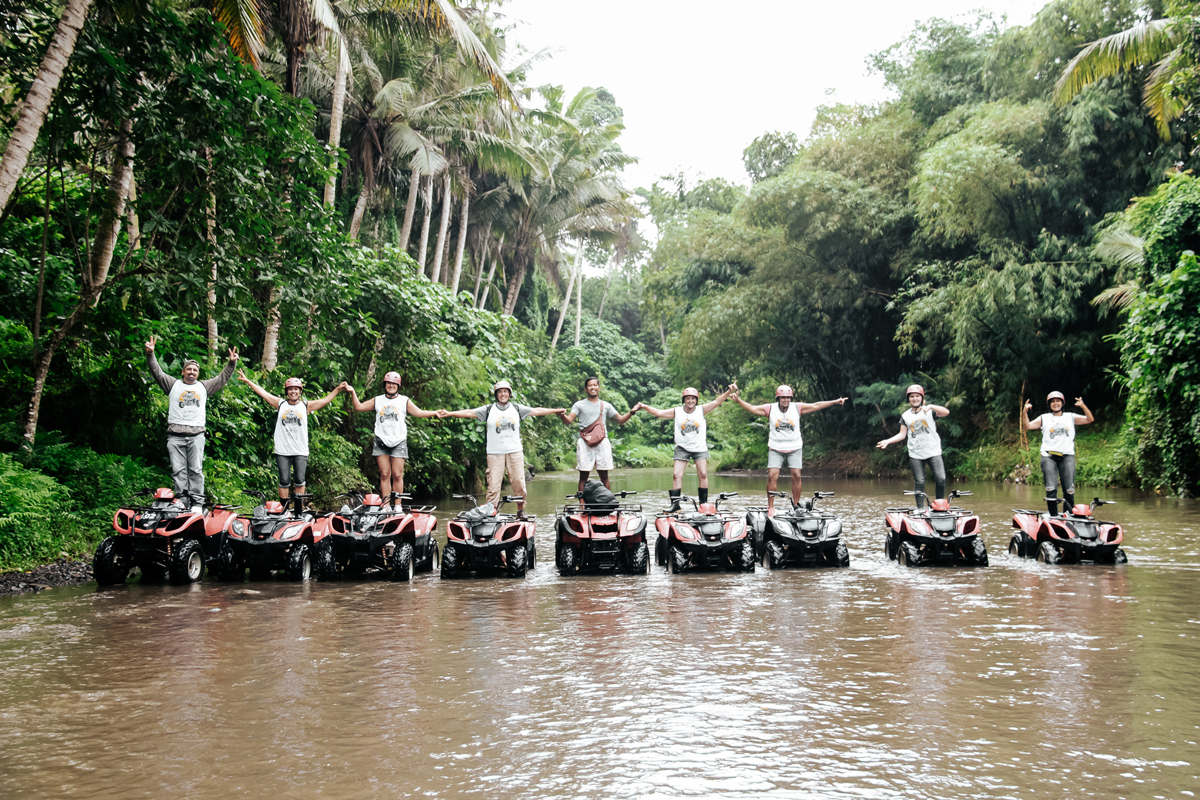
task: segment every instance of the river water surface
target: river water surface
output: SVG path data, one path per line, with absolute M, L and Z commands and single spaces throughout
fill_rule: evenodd
M 1006 555 L 1012 506 L 1037 507 L 1041 488 L 979 485 L 963 504 L 979 514 L 992 560 L 989 568 L 901 568 L 883 556 L 882 509 L 904 503 L 901 483 L 805 478 L 805 489 L 836 491 L 826 507 L 843 515 L 853 564 L 845 570 L 669 575 L 657 567 L 647 577 L 559 577 L 553 567 L 552 509 L 574 485 L 573 474 L 540 476 L 530 486 L 530 511 L 539 514 L 539 566 L 525 579 L 442 580 L 427 573 L 404 585 L 370 578 L 329 584 L 276 581 L 239 584 L 88 586 L 0 600 L 0 797 L 405 797 L 1157 798 L 1193 797 L 1200 789 L 1200 504 L 1111 490 L 1103 516 L 1125 524 L 1129 565 L 1048 567 Z M 638 489 L 648 511 L 663 507 L 670 470 L 614 471 L 613 488 Z M 713 492 L 740 490 L 731 507 L 763 504 L 763 478 L 713 478 Z M 437 513 L 444 519 L 464 506 L 451 500 Z

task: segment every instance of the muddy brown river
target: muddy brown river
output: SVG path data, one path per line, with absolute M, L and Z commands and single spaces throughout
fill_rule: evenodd
M 371 578 L 328 584 L 275 581 L 239 584 L 88 586 L 0 600 L 0 798 L 268 797 L 599 798 L 1178 798 L 1200 792 L 1200 504 L 1120 491 L 1100 492 L 1119 502 L 1101 515 L 1125 524 L 1128 566 L 1049 566 L 1007 555 L 1012 507 L 1037 507 L 1041 488 L 976 485 L 965 505 L 981 515 L 990 568 L 903 568 L 883 556 L 883 508 L 901 504 L 902 483 L 805 479 L 805 489 L 837 492 L 826 506 L 844 517 L 851 568 L 672 575 L 657 566 L 648 577 L 560 577 L 553 567 L 552 509 L 574 485 L 573 474 L 539 476 L 530 486 L 530 510 L 539 515 L 539 565 L 524 581 L 499 578 L 446 581 L 427 573 L 404 585 Z M 614 488 L 640 489 L 647 510 L 664 506 L 669 470 L 614 471 Z M 732 508 L 763 504 L 763 479 L 715 477 L 712 491 L 741 491 Z M 443 520 L 464 506 L 451 500 L 438 511 Z

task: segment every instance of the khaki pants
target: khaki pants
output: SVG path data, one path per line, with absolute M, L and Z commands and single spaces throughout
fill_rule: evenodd
M 526 496 L 525 471 L 523 452 L 519 452 L 507 454 L 487 454 L 487 487 L 486 502 L 497 505 L 500 497 L 504 474 L 507 469 L 513 494 L 522 496 Z

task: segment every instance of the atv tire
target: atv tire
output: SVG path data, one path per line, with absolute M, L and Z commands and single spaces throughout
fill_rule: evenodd
M 299 582 L 308 580 L 312 577 L 313 560 L 311 550 L 307 544 L 300 543 L 293 546 L 289 552 L 285 573 L 288 580 Z
M 169 569 L 170 579 L 172 583 L 181 585 L 195 583 L 202 578 L 204 571 L 204 556 L 199 542 L 194 539 L 184 539 L 177 544 L 172 553 Z
M 244 579 L 245 564 L 228 542 L 221 549 L 216 558 L 212 571 L 218 580 L 229 582 L 238 582 Z
M 989 563 L 988 554 L 985 545 L 978 536 L 973 541 L 971 546 L 972 550 L 970 558 L 972 565 L 978 567 L 986 567 Z
M 1017 557 L 1025 557 L 1025 546 L 1022 534 L 1016 534 L 1010 540 L 1008 550 L 1011 555 Z
M 753 573 L 755 570 L 754 545 L 753 541 L 750 537 L 746 537 L 741 544 L 739 551 L 738 567 L 742 572 Z
M 656 538 L 655 547 L 655 561 L 656 565 L 662 566 L 666 567 L 668 565 L 667 558 L 666 546 L 664 537 L 660 535 Z
M 574 575 L 577 571 L 578 567 L 578 551 L 573 545 L 563 544 L 559 546 L 557 565 L 560 575 L 567 577 Z
M 526 561 L 526 566 L 527 570 L 534 569 L 536 565 L 536 543 L 531 537 L 528 542 Z
M 833 565 L 837 567 L 849 567 L 850 563 L 850 558 L 847 545 L 843 542 L 839 540 L 834 553 Z
M 901 542 L 897 550 L 897 561 L 900 566 L 915 567 L 921 566 L 922 560 L 919 548 L 914 544 L 910 542 Z
M 887 529 L 885 535 L 884 550 L 889 560 L 896 560 L 898 556 L 896 545 L 895 535 L 892 530 Z
M 673 545 L 669 545 L 668 550 L 669 570 L 675 574 L 683 574 L 687 569 L 688 555 L 680 548 Z
M 1121 548 L 1117 548 L 1114 552 L 1112 558 L 1112 563 L 1115 565 L 1123 565 L 1128 563 L 1128 559 L 1125 551 Z
M 332 581 L 337 579 L 339 575 L 339 568 L 331 544 L 327 542 L 321 542 L 314 547 L 314 568 L 315 576 L 318 581 Z
M 629 568 L 630 574 L 637 575 L 644 575 L 649 573 L 649 552 L 647 544 L 643 541 L 630 551 Z
M 437 571 L 440 565 L 440 551 L 436 541 L 431 541 L 429 548 L 429 556 L 424 563 L 421 571 L 427 571 L 432 572 Z
M 132 567 L 129 549 L 117 536 L 109 536 L 102 541 L 95 552 L 93 562 L 93 572 L 99 586 L 105 586 L 124 583 Z
M 444 579 L 455 577 L 458 570 L 458 560 L 459 554 L 457 546 L 448 542 L 442 555 L 440 567 L 440 577 Z
M 785 568 L 785 555 L 783 546 L 779 543 L 774 541 L 769 541 L 766 547 L 768 565 L 771 570 L 778 570 Z
M 413 547 L 411 543 L 402 542 L 394 548 L 388 561 L 389 576 L 391 580 L 407 582 L 411 580 L 414 574 Z
M 1061 555 L 1059 551 L 1051 541 L 1043 541 L 1038 546 L 1036 558 L 1038 562 L 1053 565 L 1061 563 Z
M 525 577 L 527 566 L 527 550 L 525 546 L 518 544 L 508 550 L 507 557 L 507 575 L 511 578 L 521 578 Z

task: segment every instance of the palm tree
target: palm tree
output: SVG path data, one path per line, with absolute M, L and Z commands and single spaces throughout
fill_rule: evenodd
M 1068 64 L 1055 86 L 1054 101 L 1064 106 L 1087 86 L 1097 81 L 1139 68 L 1152 67 L 1143 84 L 1143 104 L 1164 141 L 1171 141 L 1169 124 L 1182 116 L 1191 104 L 1190 99 L 1179 96 L 1171 83 L 1176 75 L 1195 66 L 1195 58 L 1184 50 L 1185 32 L 1191 27 L 1192 19 L 1162 18 L 1139 23 L 1127 29 L 1087 44 Z

